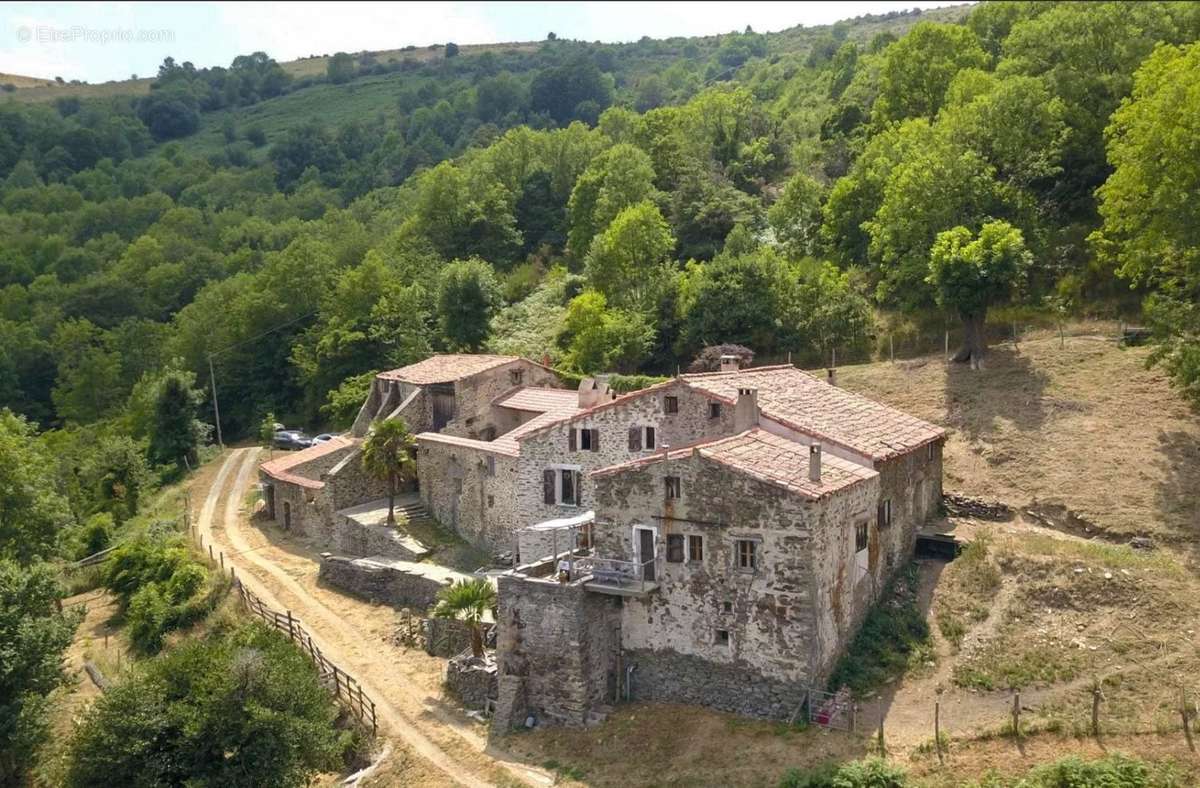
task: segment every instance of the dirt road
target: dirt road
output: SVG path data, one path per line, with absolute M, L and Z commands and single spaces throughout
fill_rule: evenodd
M 472 788 L 516 781 L 538 786 L 551 784 L 552 778 L 489 747 L 484 731 L 439 698 L 440 662 L 390 644 L 385 639 L 394 617 L 389 608 L 369 605 L 317 586 L 315 557 L 301 545 L 268 535 L 248 525 L 243 507 L 257 467 L 258 449 L 234 449 L 223 461 L 197 519 L 199 533 L 232 563 L 244 585 L 275 609 L 292 611 L 303 623 L 327 657 L 355 676 L 376 704 L 383 735 L 428 762 L 426 785 L 460 784 Z M 225 502 L 219 518 L 216 514 L 222 498 Z

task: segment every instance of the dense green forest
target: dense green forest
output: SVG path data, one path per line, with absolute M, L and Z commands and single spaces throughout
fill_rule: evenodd
M 1002 3 L 853 19 L 830 27 L 612 45 L 557 40 L 470 55 L 448 44 L 428 58 L 334 55 L 324 75 L 297 78 L 262 52 L 237 58 L 227 70 L 165 60 L 149 95 L 23 103 L 17 90 L 0 110 L 0 402 L 43 428 L 73 435 L 113 434 L 148 442 L 154 400 L 163 379 L 173 376 L 206 393 L 182 392 L 207 408 L 210 359 L 221 396 L 223 433 L 244 436 L 270 411 L 306 426 L 345 423 L 370 373 L 443 349 L 483 349 L 545 357 L 564 370 L 670 374 L 708 344 L 731 342 L 807 364 L 867 356 L 882 325 L 899 332 L 950 320 L 963 327 L 963 360 L 982 353 L 990 308 L 1136 316 L 1143 306 L 1158 335 L 1160 357 L 1184 386 L 1197 386 L 1195 221 L 1196 69 L 1200 5 L 1193 3 Z

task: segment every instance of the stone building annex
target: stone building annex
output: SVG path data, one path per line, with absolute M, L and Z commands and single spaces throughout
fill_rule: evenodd
M 476 545 L 514 554 L 513 568 L 498 573 L 496 729 L 537 722 L 578 726 L 597 719 L 618 699 L 633 698 L 698 704 L 759 717 L 788 718 L 813 688 L 821 688 L 878 593 L 912 553 L 919 527 L 941 502 L 943 429 L 837 387 L 788 365 L 741 369 L 728 357 L 718 372 L 685 375 L 617 397 L 601 379 L 585 379 L 576 391 L 564 390 L 552 370 L 523 358 L 446 354 L 378 376 L 353 428 L 345 437 L 264 463 L 261 476 L 269 517 L 345 555 L 419 559 L 423 546 L 382 524 L 382 487 L 362 473 L 358 447 L 372 419 L 403 417 L 417 436 L 418 484 L 404 503 L 413 517 L 429 515 Z

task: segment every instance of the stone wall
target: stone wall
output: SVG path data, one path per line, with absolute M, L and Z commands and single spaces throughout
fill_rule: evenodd
M 280 481 L 260 472 L 260 482 L 264 499 L 269 495 L 273 495 L 275 516 L 272 521 L 275 525 L 292 533 L 323 544 L 330 533 L 329 524 L 334 516 L 323 489 L 315 489 L 290 482 Z
M 680 446 L 733 433 L 733 406 L 723 404 L 720 417 L 714 419 L 709 417 L 709 396 L 678 381 L 669 384 L 582 414 L 569 422 L 557 424 L 522 439 L 517 488 L 517 510 L 524 525 L 567 516 L 595 507 L 594 483 L 586 473 L 617 463 L 653 454 L 665 445 Z M 543 502 L 542 471 L 555 466 L 578 466 L 583 474 L 580 506 L 548 505 Z M 599 431 L 599 449 L 592 451 L 582 450 L 570 451 L 569 433 L 570 429 L 595 429 Z M 656 428 L 656 449 L 629 451 L 629 428 L 652 426 Z M 664 413 L 663 401 L 666 396 L 678 397 L 678 413 Z
M 880 474 L 881 491 L 880 500 L 892 500 L 892 523 L 882 535 L 884 561 L 898 566 L 904 564 L 914 551 L 917 532 L 928 518 L 937 515 L 942 495 L 942 441 L 927 445 L 893 459 L 876 464 L 876 469 Z
M 517 482 L 517 458 L 487 450 L 429 442 L 421 442 L 418 454 L 419 475 L 426 481 L 420 487 L 422 501 L 435 519 L 471 543 L 494 550 L 510 551 L 515 549 L 515 531 L 522 524 L 518 518 L 514 493 Z
M 461 437 L 480 438 L 490 426 L 497 435 L 506 431 L 494 418 L 493 400 L 519 386 L 554 388 L 560 388 L 562 384 L 553 372 L 527 359 L 517 359 L 454 383 L 456 416 L 442 431 L 447 434 Z M 513 376 L 519 372 L 519 379 Z
M 388 492 L 387 482 L 377 479 L 366 472 L 362 465 L 362 455 L 360 447 L 350 452 L 325 475 L 324 479 L 330 507 L 335 511 L 386 497 Z
M 319 570 L 319 579 L 332 586 L 373 602 L 389 604 L 397 608 L 405 607 L 426 610 L 435 604 L 437 594 L 446 584 L 446 580 L 439 575 L 430 575 L 424 565 L 396 561 L 391 562 L 374 558 L 357 559 L 343 556 L 323 554 Z
M 488 700 L 497 696 L 497 670 L 495 662 L 486 658 L 480 660 L 468 655 L 459 655 L 448 660 L 445 677 L 445 687 L 449 695 L 460 703 L 464 708 L 481 710 L 487 708 Z
M 530 713 L 540 722 L 571 726 L 584 726 L 591 711 L 610 702 L 615 692 L 620 608 L 618 599 L 586 591 L 580 583 L 565 584 L 508 573 L 500 576 L 497 648 L 499 700 L 493 722 L 494 732 L 503 732 L 520 725 Z
M 812 552 L 814 530 L 835 528 L 853 538 L 853 521 L 843 510 L 870 511 L 878 487 L 873 478 L 813 502 L 694 454 L 597 479 L 596 553 L 600 556 L 635 561 L 634 525 L 653 529 L 659 590 L 625 601 L 621 636 L 626 649 L 654 652 L 668 651 L 725 666 L 746 665 L 759 675 L 788 683 L 802 683 L 816 679 L 812 666 L 822 664 L 821 648 L 836 649 L 837 643 L 821 644 L 816 637 L 819 584 Z M 666 560 L 668 534 L 684 537 L 686 559 L 690 558 L 686 545 L 689 535 L 703 538 L 703 558 L 675 563 Z M 749 539 L 757 543 L 758 569 L 749 572 L 735 566 L 737 539 Z M 681 499 L 665 500 L 663 479 L 667 474 L 681 478 Z M 737 697 L 721 698 L 714 695 L 712 705 L 728 709 L 741 702 Z
M 355 556 L 378 556 L 406 561 L 418 559 L 428 552 L 418 554 L 415 550 L 420 546 L 412 540 L 406 540 L 405 536 L 396 529 L 382 523 L 378 524 L 363 523 L 341 514 L 333 513 L 334 523 L 329 538 L 321 544 L 344 554 Z
M 654 651 L 630 650 L 624 653 L 625 667 L 635 666 L 630 678 L 632 700 L 689 704 L 713 708 L 750 717 L 781 720 L 793 718 L 805 698 L 808 685 L 805 681 L 781 681 L 761 674 L 753 665 L 741 661 L 725 664 L 716 664 L 708 660 L 667 650 Z

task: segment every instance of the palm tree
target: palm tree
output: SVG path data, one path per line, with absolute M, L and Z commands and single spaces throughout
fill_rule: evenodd
M 488 580 L 481 578 L 468 580 L 462 579 L 441 590 L 438 595 L 438 602 L 434 610 L 434 617 L 456 619 L 464 621 L 470 630 L 473 656 L 481 659 L 484 654 L 482 631 L 482 622 L 484 614 L 496 605 L 497 598 L 495 589 Z
M 372 476 L 388 482 L 388 524 L 395 526 L 394 508 L 396 491 L 400 482 L 409 479 L 415 468 L 412 452 L 415 442 L 403 419 L 373 421 L 364 443 L 362 451 L 363 468 Z

